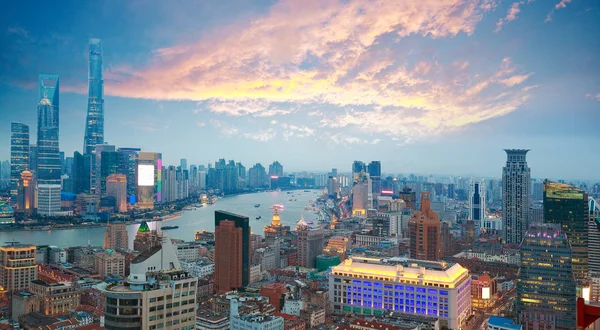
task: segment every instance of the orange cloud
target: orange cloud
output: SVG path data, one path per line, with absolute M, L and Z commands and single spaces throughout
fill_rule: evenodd
M 447 66 L 424 58 L 412 65 L 398 50 L 392 50 L 394 40 L 415 35 L 430 38 L 453 37 L 461 33 L 470 35 L 485 13 L 496 6 L 496 0 L 405 0 L 401 1 L 281 0 L 262 17 L 253 21 L 224 27 L 207 34 L 196 43 L 157 49 L 147 66 L 139 68 L 125 66 L 114 68 L 106 76 L 106 93 L 117 96 L 169 100 L 197 100 L 200 112 L 206 110 L 225 115 L 263 117 L 302 112 L 306 115 L 321 117 L 320 125 L 329 127 L 354 125 L 364 130 L 370 129 L 390 135 L 428 134 L 465 125 L 505 114 L 518 108 L 529 96 L 523 88 L 516 90 L 511 88 L 527 80 L 528 73 L 514 73 L 517 69 L 506 58 L 495 72 L 473 73 L 465 59 L 459 59 Z M 305 106 L 325 104 L 346 112 L 341 115 L 313 109 L 306 110 Z M 357 143 L 356 139 L 332 135 L 339 141 Z M 237 129 L 222 126 L 221 130 L 228 134 Z M 287 133 L 300 134 L 289 127 Z M 360 110 L 348 110 L 358 106 Z

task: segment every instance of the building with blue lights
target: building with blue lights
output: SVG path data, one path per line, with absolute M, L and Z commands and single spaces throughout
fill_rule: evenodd
M 329 298 L 335 314 L 348 314 L 381 315 L 391 312 L 397 312 L 432 316 L 440 318 L 440 323 L 454 329 L 458 328 L 471 313 L 471 282 L 468 270 L 456 264 L 400 258 L 381 259 L 353 257 L 332 269 L 329 279 Z

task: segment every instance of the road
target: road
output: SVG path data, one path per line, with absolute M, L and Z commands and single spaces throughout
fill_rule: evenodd
M 489 308 L 484 311 L 475 311 L 472 318 L 461 327 L 465 330 L 487 329 L 487 321 L 489 318 L 489 316 L 497 316 L 505 312 L 509 311 L 512 305 L 513 300 L 516 295 L 516 289 L 513 289 L 508 292 L 500 297 L 493 306 Z

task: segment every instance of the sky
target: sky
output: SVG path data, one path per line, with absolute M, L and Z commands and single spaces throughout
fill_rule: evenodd
M 35 128 L 38 101 L 37 78 L 40 73 L 60 75 L 60 148 L 68 155 L 82 150 L 87 103 L 87 39 L 102 38 L 104 50 L 105 111 L 105 142 L 122 147 L 135 147 L 162 153 L 165 164 L 178 164 L 180 158 L 188 158 L 188 164 L 203 164 L 223 158 L 237 160 L 247 166 L 279 160 L 287 171 L 323 171 L 333 168 L 350 172 L 352 160 L 381 160 L 383 173 L 426 173 L 499 177 L 506 158 L 502 148 L 529 148 L 528 160 L 533 177 L 561 179 L 600 179 L 600 3 L 596 0 L 373 0 L 369 1 L 339 0 L 74 1 L 46 2 L 23 0 L 2 7 L 0 21 L 0 160 L 10 158 L 10 121 L 21 121 Z

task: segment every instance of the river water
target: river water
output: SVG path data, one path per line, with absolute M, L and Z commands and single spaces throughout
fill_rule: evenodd
M 148 222 L 150 229 L 157 229 L 161 226 L 168 225 L 179 226 L 179 228 L 167 231 L 169 237 L 190 241 L 194 239 L 196 230 L 214 231 L 214 211 L 222 210 L 250 217 L 251 231 L 262 235 L 264 226 L 270 223 L 273 211 L 270 207 L 276 204 L 282 204 L 285 208 L 280 212 L 282 225 L 294 226 L 302 215 L 308 221 L 316 221 L 317 217 L 314 211 L 305 209 L 309 202 L 317 199 L 320 194 L 320 190 L 296 190 L 289 194 L 285 191 L 277 191 L 238 195 L 234 196 L 221 198 L 213 205 L 209 205 L 189 211 L 184 211 L 181 217 L 164 222 Z M 36 231 L 0 231 L 0 243 L 16 241 L 23 244 L 46 245 L 52 245 L 63 247 L 88 245 L 88 241 L 93 246 L 102 246 L 105 230 L 104 226 L 96 228 L 80 228 L 64 230 Z M 140 224 L 127 225 L 130 249 L 132 248 L 135 235 Z M 254 204 L 261 204 L 257 209 Z M 255 220 L 258 215 L 261 219 Z

